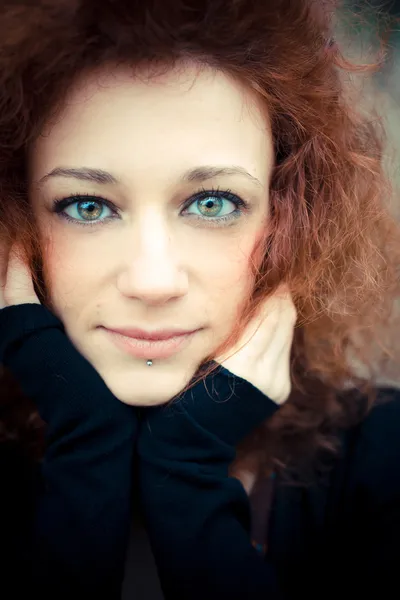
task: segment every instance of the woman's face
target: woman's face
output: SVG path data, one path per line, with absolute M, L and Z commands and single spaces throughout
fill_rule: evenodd
M 205 69 L 199 72 L 190 66 L 152 79 L 136 78 L 129 70 L 106 68 L 72 87 L 58 121 L 48 122 L 29 156 L 29 195 L 40 230 L 46 242 L 44 258 L 47 276 L 52 284 L 51 300 L 54 313 L 62 320 L 69 338 L 82 355 L 91 363 L 117 398 L 130 405 L 158 405 L 175 397 L 192 378 L 202 361 L 229 335 L 237 322 L 238 311 L 251 288 L 249 258 L 257 238 L 264 233 L 268 212 L 268 190 L 274 155 L 269 124 L 253 94 L 220 72 Z M 115 344 L 115 337 L 104 328 L 129 328 L 149 330 L 180 328 L 197 331 L 185 347 L 166 358 L 153 359 L 152 367 Z M 70 204 L 59 205 L 56 212 L 55 200 L 69 199 Z

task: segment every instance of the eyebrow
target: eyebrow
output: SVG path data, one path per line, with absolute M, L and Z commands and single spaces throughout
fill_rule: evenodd
M 87 181 L 102 185 L 116 185 L 121 182 L 110 173 L 104 170 L 84 167 L 80 168 L 69 168 L 57 167 L 40 179 L 38 184 L 42 184 L 51 178 L 60 177 L 77 179 L 83 181 Z M 184 182 L 201 182 L 221 176 L 227 176 L 240 175 L 247 178 L 258 186 L 263 187 L 262 183 L 255 177 L 242 167 L 233 165 L 231 166 L 221 166 L 205 165 L 190 169 L 184 173 L 181 179 Z

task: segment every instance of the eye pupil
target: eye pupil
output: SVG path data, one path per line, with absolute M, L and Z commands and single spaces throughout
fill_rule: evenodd
M 210 212 L 214 213 L 218 213 L 221 208 L 222 199 L 220 198 L 212 198 L 208 197 L 210 198 L 204 199 L 201 202 L 201 208 L 208 210 L 208 215 Z
M 101 215 L 102 209 L 102 208 L 99 203 L 97 203 L 94 201 L 85 201 L 79 203 L 79 207 L 78 211 L 82 217 L 88 216 L 96 218 L 100 215 L 96 213 L 96 209 L 98 210 Z M 85 214 L 86 211 L 86 216 Z

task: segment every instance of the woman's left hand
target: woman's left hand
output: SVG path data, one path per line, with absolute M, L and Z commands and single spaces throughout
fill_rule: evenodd
M 291 393 L 290 364 L 290 355 L 297 316 L 297 312 L 287 285 L 282 285 L 275 294 L 264 303 L 259 314 L 247 327 L 238 343 L 228 353 L 228 359 L 224 356 L 219 357 L 215 360 L 234 374 L 250 382 L 277 404 L 283 404 Z M 260 455 L 259 451 L 253 451 L 240 458 L 236 458 L 231 466 L 230 475 L 240 480 L 248 495 L 252 492 L 260 462 Z
M 9 250 L 3 241 L 0 241 L 0 309 L 4 308 L 8 306 L 30 303 L 40 304 L 40 302 L 34 288 L 31 272 L 27 264 L 21 245 L 15 242 Z
M 283 404 L 288 398 L 291 392 L 290 365 L 290 356 L 297 316 L 297 312 L 289 289 L 286 284 L 282 284 L 274 294 L 265 301 L 256 317 L 248 324 L 238 342 L 223 356 L 214 359 L 220 364 L 234 374 L 248 381 L 277 404 Z

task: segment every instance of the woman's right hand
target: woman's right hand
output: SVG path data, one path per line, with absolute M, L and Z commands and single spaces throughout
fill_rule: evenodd
M 0 238 L 0 309 L 5 308 L 4 290 L 6 283 L 9 250 L 8 246 L 4 239 Z
M 14 243 L 10 249 L 5 242 L 1 241 L 0 244 L 0 309 L 4 308 L 8 306 L 23 304 L 41 304 L 34 289 L 32 277 L 30 270 L 24 259 L 23 249 L 20 244 Z
M 78 351 L 66 334 L 62 322 L 39 302 L 34 290 L 30 270 L 25 262 L 21 248 L 14 244 L 9 250 L 3 242 L 0 249 L 0 309 L 11 307 L 0 311 L 0 363 L 10 370 L 26 396 L 33 401 L 45 426 L 45 458 L 39 465 L 41 486 L 30 476 L 27 489 L 13 485 L 24 498 L 33 498 L 35 510 L 29 505 L 28 510 L 31 520 L 26 522 L 29 532 L 29 545 L 23 549 L 26 560 L 24 585 L 38 597 L 72 598 L 78 589 L 89 589 L 88 596 L 114 598 L 119 597 L 127 543 L 126 533 L 130 524 L 133 457 L 138 426 L 134 408 L 121 402 L 115 397 L 92 365 Z M 15 498 L 15 505 L 20 506 L 20 498 Z

